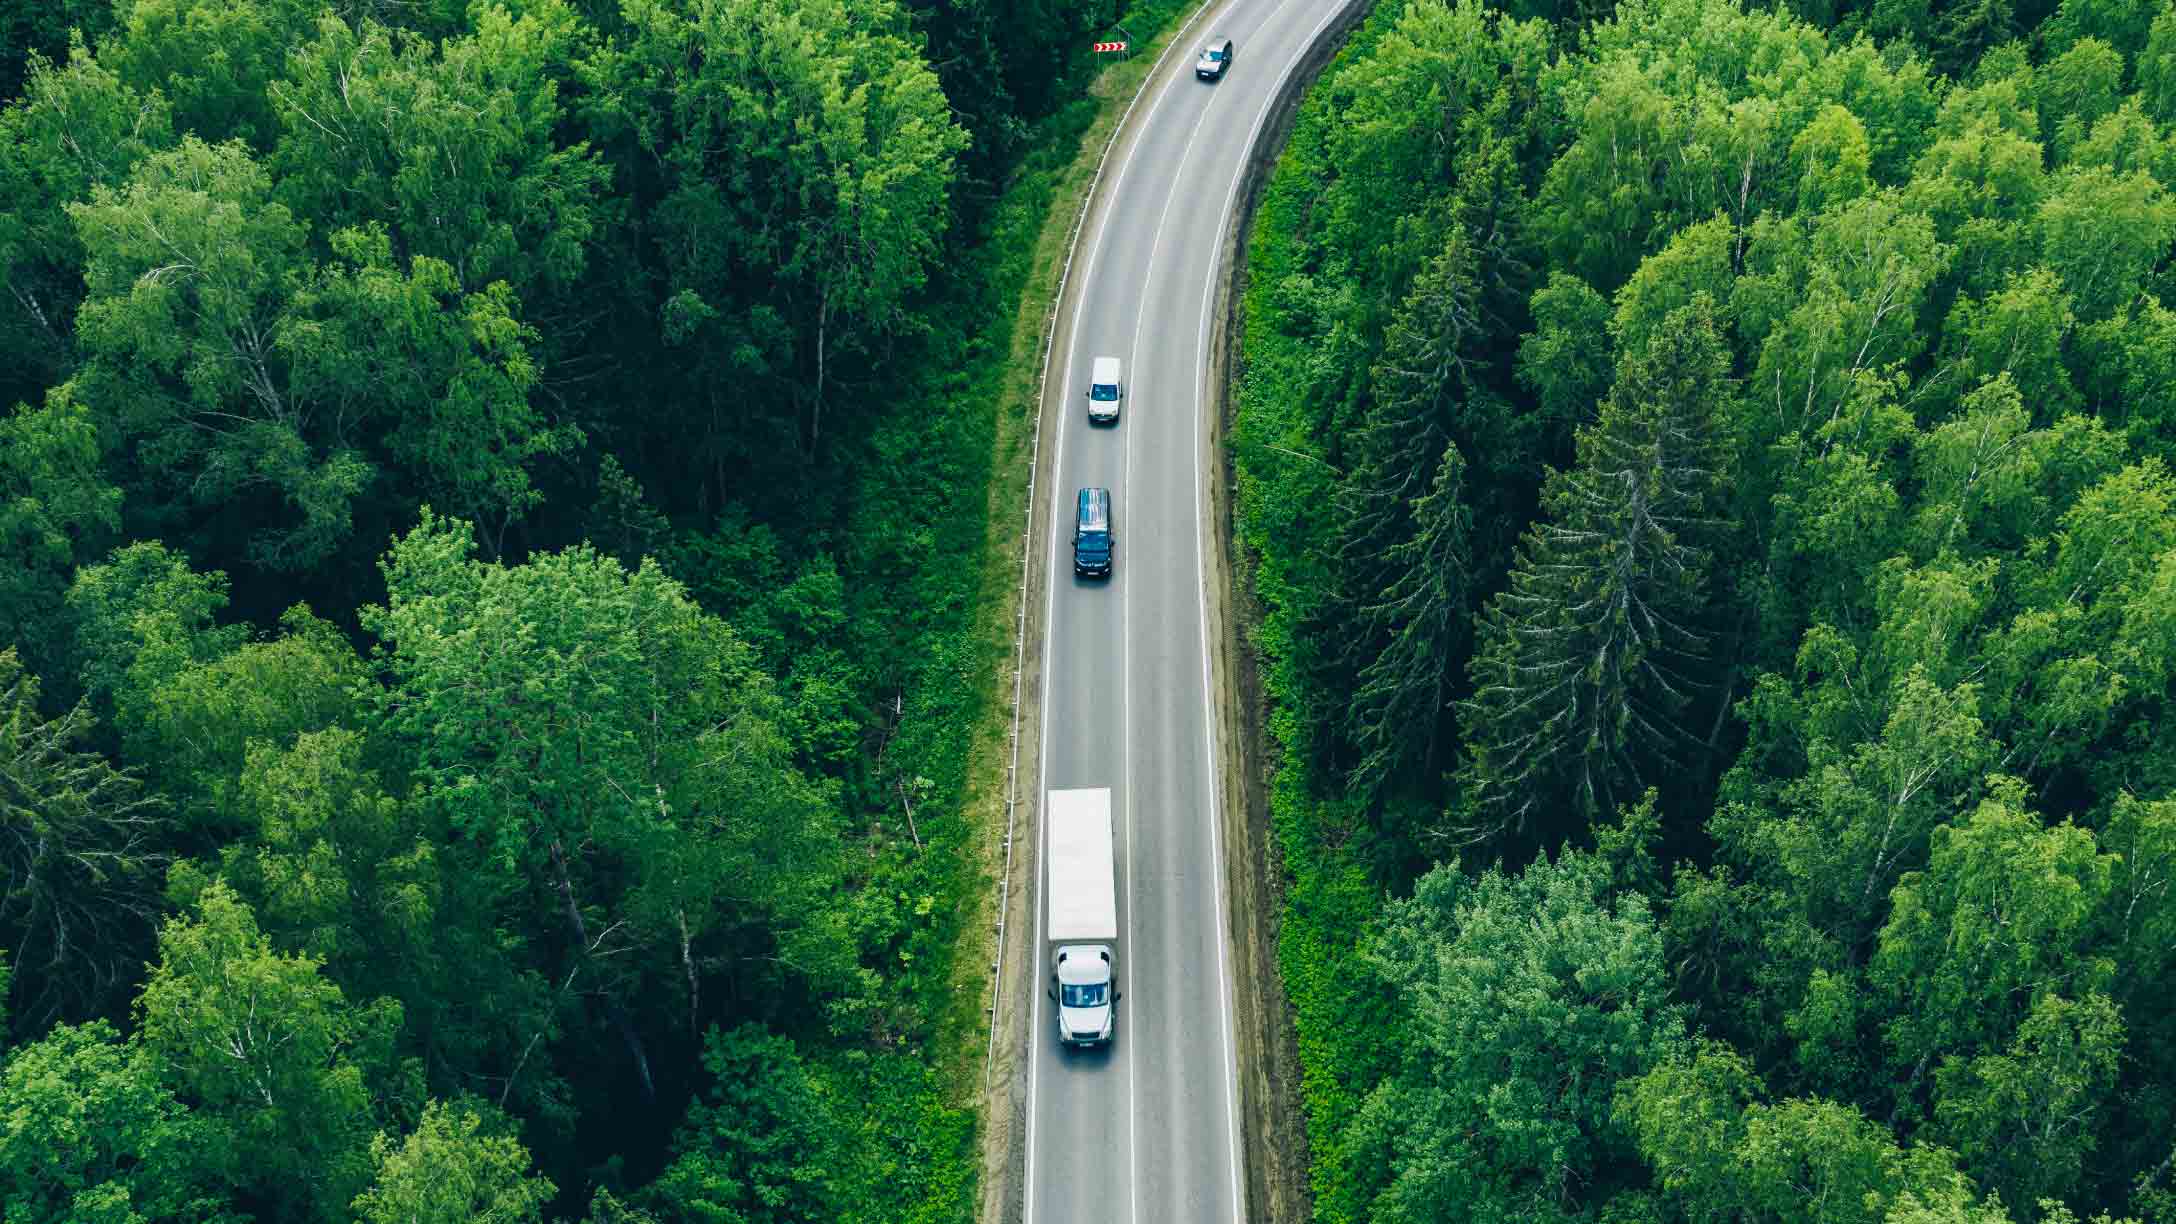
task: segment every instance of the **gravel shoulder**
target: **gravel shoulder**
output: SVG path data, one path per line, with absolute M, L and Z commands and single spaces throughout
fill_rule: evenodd
M 1103 137 L 1093 162 L 1082 166 L 1089 179 L 1079 198 L 1062 194 L 1050 223 L 1070 212 L 1070 230 L 1054 257 L 1062 261 L 1052 293 L 1023 304 L 1023 317 L 1031 307 L 1042 322 L 1034 356 L 1041 366 L 1039 399 L 1032 432 L 1024 535 L 1017 553 L 1025 565 L 1012 616 L 1021 633 L 1017 711 L 1003 744 L 1004 758 L 983 773 L 1004 771 L 1013 811 L 1009 823 L 1001 809 L 992 821 L 1002 838 L 1010 827 L 1010 859 L 1001 845 L 992 862 L 992 878 L 1003 878 L 1002 903 L 993 913 L 1000 966 L 993 1018 L 993 1038 L 983 1102 L 983 1159 L 978 1220 L 983 1224 L 1017 1224 L 1023 1216 L 1029 1027 L 1034 1016 L 1034 883 L 1037 878 L 1041 789 L 1039 771 L 1043 669 L 1042 610 L 1049 581 L 1049 532 L 1034 529 L 1052 514 L 1050 483 L 1042 478 L 1041 457 L 1051 453 L 1055 431 L 1071 401 L 1049 377 L 1056 336 L 1068 333 L 1079 298 L 1079 283 L 1068 274 L 1081 242 L 1110 203 L 1101 171 L 1146 120 L 1141 100 L 1186 62 L 1174 54 L 1218 0 L 1206 0 L 1182 23 L 1159 38 L 1152 67 L 1140 77 L 1119 120 L 1092 128 L 1081 158 Z M 992 532 L 1010 532 L 1017 512 L 992 509 Z

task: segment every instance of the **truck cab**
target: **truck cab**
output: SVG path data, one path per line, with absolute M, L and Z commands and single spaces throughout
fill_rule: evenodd
M 1053 972 L 1053 988 L 1057 997 L 1056 1014 L 1059 1040 L 1065 1045 L 1092 1046 L 1109 1042 L 1115 1029 L 1115 1007 L 1118 996 L 1112 971 L 1110 948 L 1098 946 L 1061 946 L 1057 950 Z

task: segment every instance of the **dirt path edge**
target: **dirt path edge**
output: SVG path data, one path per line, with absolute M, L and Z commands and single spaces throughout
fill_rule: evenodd
M 1267 713 L 1257 658 L 1243 635 L 1257 621 L 1252 589 L 1236 556 L 1232 460 L 1224 443 L 1234 409 L 1232 389 L 1241 378 L 1247 246 L 1257 205 L 1295 122 L 1300 98 L 1342 48 L 1348 34 L 1368 13 L 1371 0 L 1341 0 L 1342 9 L 1284 81 L 1248 156 L 1220 264 L 1229 271 L 1219 284 L 1208 377 L 1210 464 L 1205 556 L 1215 701 L 1215 720 L 1231 941 L 1241 1123 L 1244 1149 L 1246 1220 L 1276 1224 L 1297 1224 L 1311 1217 L 1309 1149 L 1301 1096 L 1301 1070 L 1294 1016 L 1283 987 L 1277 953 L 1286 877 L 1269 819 L 1268 781 L 1272 764 L 1264 725 Z

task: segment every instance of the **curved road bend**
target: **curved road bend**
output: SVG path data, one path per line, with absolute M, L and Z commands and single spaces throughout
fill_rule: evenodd
M 1138 104 L 1144 111 L 1111 154 L 1076 257 L 1075 314 L 1054 355 L 1063 361 L 1048 407 L 1063 413 L 1055 426 L 1039 767 L 1041 790 L 1108 786 L 1113 792 L 1121 939 L 1119 1032 L 1109 1052 L 1083 1054 L 1058 1048 L 1046 985 L 1041 878 L 1035 885 L 1035 1005 L 1029 1037 L 1024 1224 L 1224 1224 L 1244 1219 L 1226 908 L 1209 696 L 1204 564 L 1208 347 L 1223 244 L 1251 146 L 1286 77 L 1345 6 L 1340 0 L 1227 0 L 1198 23 Z M 1115 574 L 1107 583 L 1075 580 L 1070 565 L 1074 491 L 1087 485 L 1112 489 L 1117 544 Z M 1120 424 L 1092 429 L 1085 420 L 1085 380 L 1094 356 L 1119 356 L 1126 381 Z M 1193 54 L 1211 33 L 1234 39 L 1234 60 L 1223 82 L 1197 82 Z

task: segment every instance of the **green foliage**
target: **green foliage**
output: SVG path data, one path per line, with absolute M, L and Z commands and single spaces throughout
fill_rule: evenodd
M 77 355 L 72 319 L 82 299 L 85 256 L 65 209 L 97 187 L 118 188 L 141 159 L 172 144 L 173 132 L 164 96 L 133 88 L 80 45 L 65 42 L 47 54 L 67 57 L 58 63 L 33 56 L 23 89 L 0 92 L 0 99 L 15 99 L 0 112 L 0 279 L 9 291 L 0 303 L 0 335 L 16 358 L 9 372 L 0 375 L 0 401 L 37 400 L 40 390 L 64 377 Z M 49 12 L 64 6 L 33 5 L 10 9 L 13 14 Z
M 161 1077 L 157 1062 L 141 1043 L 121 1040 L 107 1021 L 94 1021 L 81 1027 L 59 1025 L 36 1042 L 18 1049 L 0 1067 L 0 1206 L 9 1220 L 30 1224 L 94 1221 L 104 1224 L 149 1224 L 220 1219 L 205 1162 L 211 1154 L 212 1129 L 182 1104 Z
M 137 1003 L 142 1039 L 180 1095 L 214 1128 L 210 1165 L 272 1211 L 293 1218 L 338 1220 L 369 1178 L 368 1141 L 379 1111 L 391 1103 L 379 1097 L 390 1071 L 390 1044 L 400 1022 L 400 1007 L 386 999 L 350 1007 L 337 986 L 321 977 L 316 959 L 281 954 L 263 936 L 249 907 L 222 884 L 204 891 L 191 916 L 170 919 L 159 934 L 159 959 Z
M 1443 713 L 1449 708 L 1456 663 L 1463 655 L 1469 575 L 1469 513 L 1462 501 L 1464 465 L 1455 446 L 1446 444 L 1427 493 L 1415 501 L 1413 536 L 1387 548 L 1384 559 L 1400 571 L 1367 614 L 1390 633 L 1386 647 L 1360 669 L 1354 699 L 1355 741 L 1366 753 L 1353 775 L 1353 786 L 1364 789 L 1415 761 L 1424 773 L 1435 768 Z
M 725 1033 L 712 1030 L 706 1037 L 704 1063 L 712 1082 L 710 1100 L 691 1104 L 675 1161 L 660 1178 L 656 1192 L 676 1218 L 768 1224 L 834 1216 L 839 1206 L 825 1153 L 830 1142 L 831 1120 L 817 1085 L 790 1041 L 750 1027 Z
M 1386 917 L 1369 959 L 1395 1003 L 1402 1055 L 1398 1072 L 1373 1092 L 1355 1124 L 1362 1143 L 1381 1156 L 1387 1182 L 1370 1218 L 1408 1222 L 1449 1218 L 1578 1219 L 1582 1206 L 1607 1200 L 1629 1152 L 1610 1115 L 1613 1086 L 1673 1056 L 1684 1041 L 1679 1009 L 1667 1001 L 1660 938 L 1642 897 L 1606 898 L 1610 873 L 1587 855 L 1568 855 L 1557 863 L 1536 862 L 1515 878 L 1491 871 L 1474 883 L 1449 866 L 1428 874 Z
M 2113 1001 L 2097 993 L 2075 1003 L 2054 994 L 2039 995 L 2005 1053 L 1946 1059 L 1937 1077 L 1935 1122 L 1973 1166 L 1986 1172 L 1988 1183 L 2011 1201 L 2036 1202 L 2070 1196 L 2078 1190 L 2085 1160 L 2092 1152 L 2106 1095 L 2114 1084 L 2123 1041 L 2123 1026 Z
M 2048 828 L 2021 807 L 2021 787 L 2012 779 L 1999 779 L 1963 822 L 1934 829 L 1925 871 L 1908 873 L 1898 882 L 1872 965 L 1876 982 L 1899 996 L 1888 1034 L 1897 1059 L 1908 1065 L 1942 1052 L 1953 1057 L 1983 1050 L 2021 1023 L 2021 1011 L 2051 993 L 2075 996 L 2107 989 L 2114 965 L 2090 953 L 2087 940 L 2110 887 L 2114 858 L 2098 853 L 2091 832 L 2067 824 Z
M 935 75 L 916 55 L 890 0 L 823 0 L 786 7 L 759 0 L 706 0 L 685 11 L 649 0 L 624 0 L 628 39 L 590 61 L 585 71 L 605 123 L 620 125 L 669 172 L 671 184 L 657 208 L 655 238 L 666 258 L 666 300 L 659 320 L 667 343 L 692 346 L 701 375 L 733 382 L 798 380 L 796 432 L 809 447 L 817 444 L 840 357 L 863 352 L 904 323 L 904 306 L 936 255 L 955 158 L 968 139 L 953 123 Z M 765 360 L 749 350 L 755 344 L 784 350 Z
M 285 84 L 272 95 L 282 126 L 272 164 L 288 206 L 327 232 L 381 225 L 391 232 L 399 263 L 444 268 L 448 283 L 442 292 L 481 293 L 498 281 L 525 292 L 533 281 L 563 291 L 580 278 L 599 225 L 607 168 L 581 143 L 562 148 L 557 136 L 567 116 L 558 96 L 588 31 L 564 2 L 519 5 L 517 15 L 495 4 L 477 9 L 474 32 L 438 43 L 366 20 L 357 27 L 327 12 L 315 21 L 315 37 L 288 55 Z
M 285 65 L 286 53 L 313 25 L 322 7 L 311 0 L 115 0 L 113 36 L 100 45 L 101 57 L 125 83 L 145 93 L 158 91 L 173 103 L 176 130 L 213 143 L 238 137 L 262 150 L 269 147 L 277 132 L 272 98 Z
M 1553 271 L 1546 285 L 1534 293 L 1531 308 L 1535 323 L 1534 332 L 1520 345 L 1520 380 L 1532 391 L 1539 412 L 1550 419 L 1585 421 L 1606 392 L 1613 365 L 1606 326 L 1611 315 L 1608 303 L 1583 281 L 1567 273 Z
M 61 1014 L 79 1016 L 110 1005 L 137 969 L 131 956 L 157 919 L 156 889 L 172 850 L 164 829 L 166 806 L 160 796 L 144 794 L 137 779 L 81 746 L 93 723 L 83 704 L 49 720 L 38 709 L 38 681 L 24 672 L 13 649 L 0 650 L 0 933 L 14 967 L 26 974 L 13 1018 L 42 1026 Z
M 699 610 L 653 562 L 632 573 L 585 546 L 512 567 L 476 561 L 468 527 L 427 515 L 383 563 L 389 603 L 364 610 L 364 624 L 384 641 L 386 688 L 376 697 L 381 724 L 411 755 L 420 800 L 451 831 L 498 912 L 526 926 L 558 928 L 535 969 L 550 980 L 579 981 L 611 1017 L 642 1092 L 654 1091 L 648 1044 L 625 1017 L 629 999 L 665 997 L 688 1032 L 701 1014 L 700 984 L 709 966 L 750 965 L 729 980 L 742 990 L 810 990 L 824 1002 L 861 987 L 840 908 L 823 902 L 840 877 L 834 791 L 794 770 L 768 681 L 725 625 Z
M 1043 221 L 1078 186 L 1081 133 L 1111 106 L 1079 44 L 1118 16 L 1113 6 L 724 0 L 711 4 L 126 0 L 107 11 L 57 3 L 0 22 L 59 65 L 8 57 L 0 151 L 0 405 L 27 404 L 0 421 L 0 647 L 18 646 L 25 673 L 7 689 L 24 745 L 4 807 L 34 868 L 0 868 L 16 1025 L 33 1038 L 57 1016 L 113 1013 L 155 959 L 137 1016 L 160 1076 L 202 1123 L 206 1216 L 463 1215 L 461 1178 L 533 1188 L 512 1128 L 569 1207 L 624 1217 L 667 1143 L 672 1118 L 629 1109 L 624 1090 L 675 1100 L 710 1024 L 790 1033 L 837 1120 L 828 1157 L 843 1219 L 961 1221 L 974 1211 L 974 1118 L 960 1107 L 982 1020 L 974 974 L 986 811 L 972 777 L 1001 653 L 986 576 L 1011 570 L 988 524 L 1009 496 L 1023 295 L 1042 292 Z M 203 1049 L 252 983 L 279 1000 L 299 1061 L 269 1069 L 279 1100 L 256 1105 Z M 60 1209 L 85 1220 L 159 1215 L 112 1187 Z M 1137 41 L 1182 15 L 1175 0 L 1125 14 Z M 152 944 L 162 901 L 193 916 Z M 70 947 L 57 964 L 39 941 L 64 918 Z M 542 1192 L 514 1189 L 512 1215 L 542 1212 Z M 565 547 L 589 534 L 626 564 Z M 392 537 L 391 584 L 370 564 Z
M 149 685 L 136 714 L 135 754 L 154 768 L 169 793 L 184 802 L 189 824 L 221 827 L 234 815 L 236 784 L 249 757 L 260 747 L 290 744 L 296 736 L 359 723 L 357 683 L 363 678 L 363 663 L 334 626 L 314 616 L 305 605 L 298 605 L 282 617 L 283 634 L 276 639 L 216 647 Z
M 355 1216 L 366 1224 L 520 1224 L 541 1219 L 541 1209 L 554 1193 L 552 1182 L 529 1173 L 529 1156 L 518 1140 L 506 1134 L 494 1112 L 467 1102 L 453 1107 L 435 1101 L 426 1108 L 415 1130 L 396 1145 L 382 1132 L 372 1139 L 370 1153 L 378 1171 L 371 1186 L 354 1201 Z
M 1317 1217 L 1976 1221 L 2163 1212 L 2176 1114 L 2176 1010 L 2169 1006 L 2163 796 L 2175 779 L 2165 725 L 2176 549 L 2168 476 L 2168 317 L 2171 21 L 2163 5 L 2125 1 L 1803 3 L 1759 9 L 1645 0 L 1604 19 L 1551 6 L 1555 55 L 1536 73 L 1512 24 L 1444 2 L 1379 12 L 1305 103 L 1254 230 L 1234 458 L 1278 772 L 1269 800 L 1290 880 L 1280 951 L 1298 1025 Z M 1476 1084 L 1513 1103 L 1519 1057 L 1564 1047 L 1531 1037 L 1486 1069 L 1426 1078 L 1498 1039 L 1469 1034 L 1418 1057 L 1404 1043 L 1430 1027 L 1402 981 L 1355 979 L 1338 961 L 1415 943 L 1400 896 L 1413 860 L 1382 853 L 1386 817 L 1433 805 L 1470 871 L 1598 847 L 1611 898 L 1654 905 L 1669 982 L 1702 1040 L 1695 1053 L 1614 1077 L 1608 1132 L 1638 1148 L 1551 1202 L 1479 1205 L 1511 1143 L 1471 1120 Z M 1321 506 L 1371 505 L 1385 541 L 1414 533 L 1417 426 L 1383 448 L 1385 363 L 1438 254 L 1479 236 L 1517 234 L 1525 305 L 1459 315 L 1455 410 L 1489 403 L 1512 446 L 1458 446 L 1477 547 L 1521 533 L 1515 564 L 1472 566 L 1474 660 L 1454 731 L 1463 763 L 1441 786 L 1411 775 L 1394 793 L 1325 800 L 1352 773 L 1354 696 L 1402 571 L 1352 566 Z M 1700 301 L 1713 387 L 1677 432 L 1713 483 L 1671 487 L 1595 457 L 1662 394 L 1628 394 L 1626 369 L 1696 331 L 1677 313 Z M 1458 962 L 1441 931 L 1406 960 L 1483 984 L 1526 949 Z M 1551 466 L 1536 508 L 1493 459 Z M 1604 614 L 1619 605 L 1677 630 L 1640 637 Z M 1660 505 L 1676 516 L 1646 536 L 1612 529 Z M 1504 127 L 1495 101 L 1532 88 L 1521 123 Z M 1551 918 L 1529 901 L 1523 939 L 1546 944 Z M 1642 694 L 1628 680 L 1657 662 L 1677 668 Z M 1478 188 L 1466 168 L 1510 165 Z
M 2098 319 L 2125 305 L 2144 288 L 2148 273 L 2161 261 L 2176 234 L 2176 210 L 2157 181 L 2143 170 L 2120 176 L 2106 169 L 2093 167 L 2065 172 L 2051 180 L 2049 195 L 2041 202 L 2037 217 L 2044 259 L 2069 292 L 2082 319 Z
M 1550 518 L 1523 539 L 1508 591 L 1492 603 L 1481 621 L 1472 669 L 1474 699 L 1463 709 L 1472 755 L 1463 767 L 1467 810 L 1453 817 L 1455 837 L 1468 844 L 1557 833 L 1560 807 L 1581 818 L 1607 811 L 1633 794 L 1665 762 L 1686 756 L 1683 717 L 1698 694 L 1707 645 L 1699 594 L 1726 470 L 1716 434 L 1728 395 L 1727 359 L 1705 297 L 1670 315 L 1647 346 L 1620 363 L 1617 383 L 1596 424 L 1579 432 L 1579 467 L 1551 477 L 1543 497 Z
M 186 560 L 156 541 L 144 541 L 116 549 L 104 563 L 79 569 L 65 599 L 74 621 L 78 679 L 90 699 L 131 731 L 145 722 L 156 689 L 192 666 L 218 659 L 240 644 L 240 628 L 214 624 L 229 600 L 225 573 L 197 573 Z
M 1482 308 L 1477 259 L 1462 229 L 1454 229 L 1443 250 L 1424 268 L 1390 326 L 1383 358 L 1371 375 L 1370 399 L 1355 429 L 1353 467 L 1338 492 L 1340 598 L 1359 631 L 1350 646 L 1356 689 L 1349 736 L 1363 755 L 1348 781 L 1353 792 L 1370 796 L 1416 767 L 1424 777 L 1436 771 L 1444 719 L 1462 649 L 1470 568 L 1469 513 L 1464 504 L 1464 464 L 1453 436 L 1473 433 L 1467 422 L 1488 415 L 1485 404 L 1467 404 L 1478 389 L 1471 369 Z
M 1956 1174 L 1953 1155 L 1937 1147 L 1900 1148 L 1885 1129 L 1846 1106 L 1816 1099 L 1768 1103 L 1761 1080 L 1729 1048 L 1705 1042 L 1688 1058 L 1682 1056 L 1624 1084 L 1617 1101 L 1617 1116 L 1634 1134 L 1662 1189 L 1692 1218 L 1728 1218 L 1756 1222 L 1807 1221 L 1822 1224 L 1908 1219 L 1930 1199 L 1964 1209 L 1970 1190 Z M 1991 1219 L 2007 1220 L 1997 1207 Z
M 89 292 L 79 319 L 89 360 L 78 390 L 106 408 L 137 449 L 133 487 L 180 522 L 266 497 L 287 522 L 258 528 L 250 535 L 250 559 L 269 568 L 299 569 L 327 560 L 353 531 L 355 509 L 385 468 L 401 474 L 408 497 L 436 496 L 458 511 L 484 517 L 499 542 L 507 524 L 537 503 L 526 469 L 539 456 L 558 451 L 572 436 L 545 428 L 528 402 L 536 376 L 512 293 L 501 283 L 465 292 L 448 264 L 423 254 L 398 267 L 383 230 L 338 229 L 331 236 L 332 262 L 317 266 L 305 250 L 306 226 L 273 197 L 271 177 L 239 144 L 209 146 L 192 139 L 146 161 L 124 195 L 101 188 L 71 212 L 89 257 Z
M 119 494 L 99 472 L 100 451 L 94 418 L 63 388 L 56 388 L 39 410 L 21 406 L 0 421 L 0 559 L 0 639 L 16 643 L 37 668 L 56 670 L 65 658 L 67 635 L 62 598 L 76 566 L 119 528 Z
M 704 1064 L 712 1082 L 705 1099 L 692 1104 L 675 1144 L 676 1156 L 651 1190 L 657 1206 L 668 1218 L 739 1224 L 780 1224 L 818 1218 L 864 1224 L 891 1220 L 917 1222 L 956 1218 L 971 1208 L 966 1181 L 946 1174 L 972 1139 L 972 1127 L 963 1111 L 946 1107 L 930 1092 L 927 1074 L 888 1056 L 857 1055 L 839 1067 L 810 1064 L 790 1041 L 749 1027 L 706 1035 Z

